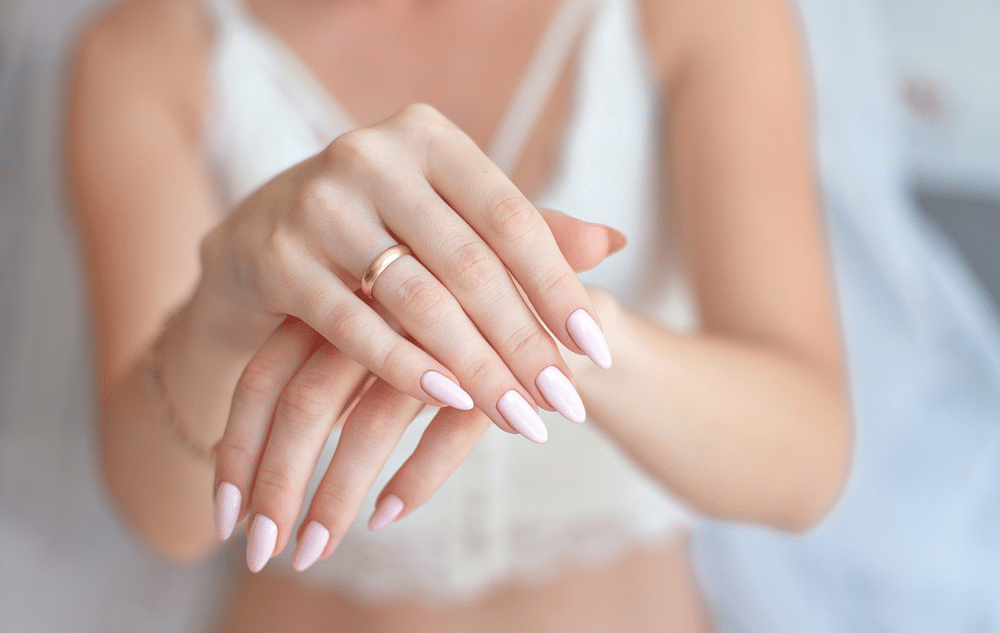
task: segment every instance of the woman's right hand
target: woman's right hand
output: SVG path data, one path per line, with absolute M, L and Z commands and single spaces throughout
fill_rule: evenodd
M 429 106 L 411 106 L 381 124 L 342 135 L 320 154 L 284 172 L 249 198 L 207 237 L 203 245 L 203 289 L 247 308 L 272 329 L 287 315 L 296 316 L 345 354 L 398 390 L 427 404 L 467 409 L 477 406 L 500 428 L 542 442 L 547 435 L 535 406 L 574 415 L 563 403 L 579 401 L 568 380 L 539 380 L 541 374 L 570 374 L 546 328 L 570 350 L 585 354 L 601 367 L 611 364 L 607 349 L 585 289 L 561 253 L 542 216 L 465 134 Z M 383 251 L 400 242 L 410 247 L 414 255 L 398 258 L 377 278 L 372 295 L 414 341 L 396 332 L 356 293 L 365 270 Z M 521 297 L 514 281 L 522 288 L 545 326 Z

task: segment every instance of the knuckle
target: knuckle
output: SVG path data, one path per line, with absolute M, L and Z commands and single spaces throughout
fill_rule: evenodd
M 375 165 L 379 144 L 381 139 L 378 131 L 368 128 L 360 128 L 342 134 L 328 145 L 323 154 L 328 166 L 334 171 L 338 171 L 370 167 Z
M 249 471 L 253 464 L 253 457 L 249 451 L 239 444 L 233 441 L 234 440 L 226 435 L 216 448 L 216 456 L 219 473 L 222 475 L 222 479 L 230 481 L 234 478 L 229 474 L 234 472 L 245 473 Z M 238 482 L 231 482 L 237 485 Z
M 272 468 L 262 469 L 257 474 L 254 483 L 253 499 L 255 506 L 264 503 L 271 504 L 285 502 L 293 498 L 297 491 L 293 480 L 285 473 L 280 470 Z
M 271 271 L 280 273 L 288 268 L 294 257 L 294 239 L 279 227 L 274 227 L 267 236 L 262 244 L 260 262 L 263 272 Z
M 378 371 L 374 372 L 378 375 L 387 377 L 397 375 L 398 368 L 407 368 L 411 367 L 413 363 L 411 353 L 413 350 L 410 343 L 404 339 L 399 338 L 389 346 L 388 350 L 378 364 Z
M 282 399 L 281 418 L 288 427 L 293 431 L 297 429 L 305 430 L 331 413 L 332 403 L 331 395 L 335 382 L 329 377 L 319 372 L 311 371 L 304 371 L 298 375 L 288 387 L 285 392 Z
M 443 315 L 446 308 L 445 296 L 435 281 L 423 275 L 415 275 L 399 286 L 401 306 L 406 314 L 419 326 L 425 326 L 436 323 Z
M 510 351 L 510 356 L 514 358 L 524 358 L 533 356 L 541 349 L 545 347 L 550 340 L 547 334 L 543 332 L 541 328 L 533 323 L 518 327 L 510 336 L 508 340 L 508 348 Z
M 505 195 L 489 204 L 486 219 L 487 225 L 491 232 L 501 239 L 513 241 L 521 240 L 529 236 L 536 227 L 536 213 L 533 207 L 521 197 L 516 195 Z
M 366 394 L 366 402 L 364 411 L 357 424 L 352 425 L 352 431 L 368 444 L 380 443 L 396 435 L 397 430 L 402 420 L 400 416 L 400 398 L 407 398 L 383 381 L 377 381 Z
M 395 411 L 388 408 L 373 407 L 367 410 L 364 420 L 354 426 L 353 433 L 366 445 L 380 444 L 395 435 L 396 421 Z
M 344 482 L 336 480 L 325 480 L 314 494 L 311 511 L 322 516 L 330 516 L 342 519 L 341 515 L 344 509 L 350 507 L 354 496 L 349 488 Z M 322 522 L 332 529 L 338 522 Z
M 318 178 L 311 178 L 302 184 L 298 192 L 297 208 L 302 211 L 308 214 L 312 214 L 317 213 L 332 206 L 334 189 L 333 184 L 326 179 L 317 177 Z
M 333 308 L 327 318 L 328 330 L 331 340 L 335 345 L 340 344 L 353 343 L 366 336 L 368 328 L 365 317 L 361 310 L 347 306 L 340 305 Z
M 462 379 L 462 383 L 471 385 L 480 384 L 494 384 L 494 377 L 502 374 L 503 368 L 494 360 L 490 354 L 481 354 L 476 356 L 468 361 L 463 368 L 463 374 L 469 378 Z
M 464 290 L 474 290 L 495 280 L 500 270 L 499 263 L 491 249 L 484 243 L 480 241 L 473 241 L 463 243 L 453 250 L 446 263 L 459 287 Z
M 550 297 L 561 294 L 576 277 L 567 269 L 559 267 L 547 269 L 540 274 L 537 283 L 537 289 L 541 296 Z
M 264 355 L 256 355 L 247 365 L 240 380 L 237 391 L 236 398 L 250 405 L 258 405 L 265 402 L 279 392 L 282 386 L 281 381 L 281 366 L 273 359 Z
M 399 113 L 399 118 L 408 124 L 421 126 L 426 125 L 440 125 L 448 121 L 439 111 L 429 104 L 423 103 L 414 103 L 404 107 Z

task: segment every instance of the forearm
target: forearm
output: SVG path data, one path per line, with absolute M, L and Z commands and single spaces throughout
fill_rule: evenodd
M 577 384 L 592 419 L 655 477 L 705 513 L 721 517 L 757 521 L 792 530 L 804 529 L 821 519 L 838 497 L 847 471 L 851 444 L 848 408 L 841 378 L 774 348 L 703 334 L 681 334 L 656 326 L 637 315 L 620 309 L 615 318 L 604 321 L 615 364 L 608 372 L 585 371 L 577 374 Z
M 264 322 L 242 323 L 235 311 L 197 291 L 192 299 L 174 316 L 163 335 L 158 361 L 160 375 L 159 389 L 150 381 L 151 354 L 142 354 L 102 401 L 101 439 L 103 471 L 110 491 L 130 524 L 151 544 L 174 558 L 193 559 L 207 552 L 216 541 L 213 513 L 214 458 L 197 455 L 173 426 L 179 426 L 197 444 L 208 449 L 221 437 L 225 428 L 234 386 L 251 355 L 273 325 Z M 164 402 L 169 400 L 173 422 L 164 411 Z M 226 332 L 241 332 L 238 338 Z

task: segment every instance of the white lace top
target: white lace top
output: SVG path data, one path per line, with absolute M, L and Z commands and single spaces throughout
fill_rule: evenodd
M 601 563 L 643 544 L 662 541 L 690 521 L 690 514 L 664 490 L 649 479 L 591 425 L 576 426 L 542 410 L 551 436 L 542 446 L 492 428 L 457 471 L 424 507 L 375 535 L 365 525 L 379 491 L 414 448 L 431 415 L 426 411 L 408 430 L 336 553 L 299 576 L 304 581 L 338 589 L 376 604 L 399 597 L 439 602 L 466 599 L 502 582 L 539 582 L 569 566 Z M 489 154 L 506 171 L 513 167 L 554 82 L 584 28 L 575 101 L 556 175 L 535 203 L 618 228 L 631 239 L 627 248 L 584 276 L 584 281 L 611 290 L 624 304 L 674 327 L 687 328 L 695 323 L 690 298 L 667 262 L 662 217 L 654 212 L 653 161 L 657 105 L 635 9 L 629 0 L 567 0 L 559 9 L 513 99 Z M 277 173 L 315 153 L 355 125 L 294 53 L 250 16 L 236 0 L 208 0 L 217 28 L 213 58 L 214 110 L 206 141 L 222 193 L 231 207 Z M 291 546 L 270 565 L 291 573 Z M 319 467 L 325 469 L 337 440 L 334 434 Z

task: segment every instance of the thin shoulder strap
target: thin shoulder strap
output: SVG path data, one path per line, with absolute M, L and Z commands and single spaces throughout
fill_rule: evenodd
M 592 2 L 588 0 L 564 0 L 552 20 L 536 51 L 535 55 L 521 81 L 495 135 L 488 155 L 505 173 L 510 174 L 517 164 L 527 142 L 569 56 L 578 37 L 592 10 Z

